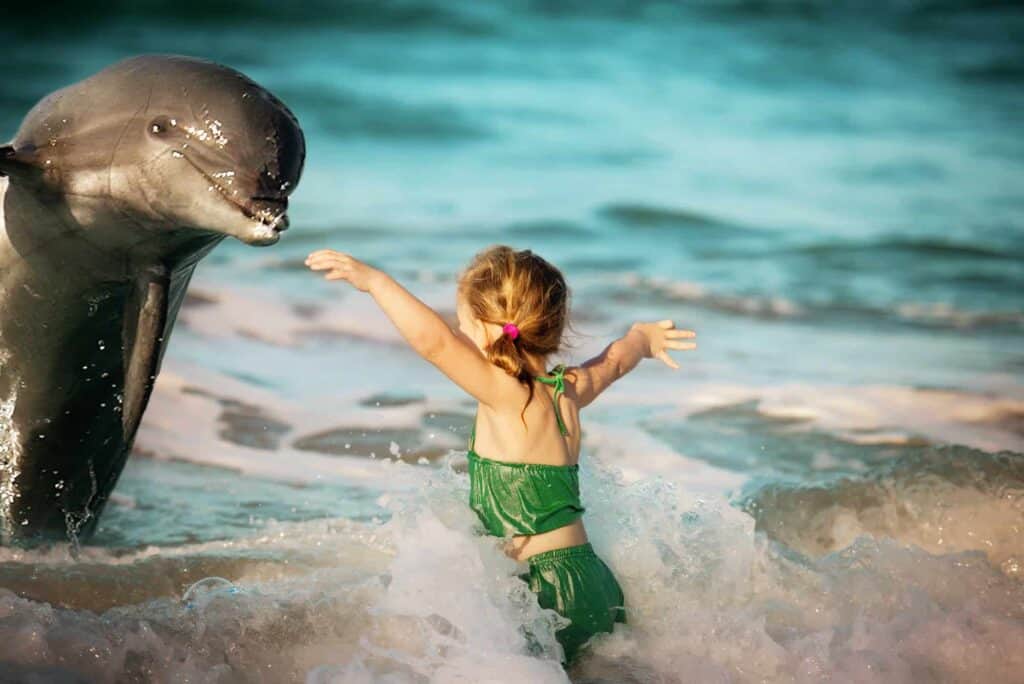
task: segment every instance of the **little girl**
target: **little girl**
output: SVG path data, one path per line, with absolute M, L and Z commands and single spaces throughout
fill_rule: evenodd
M 326 249 L 312 253 L 305 262 L 311 270 L 326 271 L 327 280 L 343 280 L 370 294 L 413 349 L 479 402 L 469 447 L 470 506 L 478 515 L 488 534 L 509 539 L 505 550 L 512 558 L 529 563 L 529 584 L 542 607 L 554 610 L 571 622 L 557 633 L 568 663 L 593 634 L 612 631 L 615 622 L 625 622 L 623 593 L 613 574 L 591 548 L 581 518 L 578 469 L 581 433 L 579 412 L 645 358 L 658 358 L 673 369 L 679 368 L 666 351 L 694 349 L 693 331 L 675 330 L 672 321 L 634 324 L 628 333 L 579 367 L 558 366 L 547 373 L 547 359 L 559 350 L 568 317 L 569 290 L 559 270 L 530 251 L 497 246 L 479 253 L 459 279 L 457 295 L 458 332 L 388 275 L 345 254 Z

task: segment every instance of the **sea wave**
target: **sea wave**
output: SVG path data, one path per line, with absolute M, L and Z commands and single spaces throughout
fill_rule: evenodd
M 1009 450 L 1024 453 L 1024 439 L 1019 426 L 1024 410 L 1024 400 L 1009 387 L 1004 394 L 884 385 L 844 386 L 820 384 L 786 383 L 767 387 L 731 386 L 716 382 L 692 388 L 689 406 L 681 409 L 687 416 L 708 415 L 744 406 L 762 419 L 786 427 L 789 435 L 797 431 L 817 431 L 854 445 L 896 445 L 958 444 L 989 452 Z M 673 424 L 669 422 L 663 424 L 667 430 Z
M 759 318 L 774 318 L 841 323 L 845 321 L 871 320 L 924 328 L 967 330 L 999 330 L 1014 331 L 1024 327 L 1024 310 L 988 310 L 977 308 L 961 308 L 947 302 L 902 300 L 888 305 L 876 305 L 853 299 L 837 299 L 826 303 L 789 296 L 766 294 L 737 294 L 714 289 L 696 281 L 644 276 L 629 272 L 621 277 L 619 282 L 625 289 L 636 289 L 635 293 L 625 292 L 614 295 L 617 299 L 632 300 L 652 294 L 666 302 L 682 302 L 715 311 Z
M 1011 452 L 989 453 L 961 447 L 939 447 L 903 454 L 898 459 L 863 474 L 823 484 L 774 483 L 762 487 L 745 497 L 743 508 L 757 520 L 757 529 L 790 547 L 816 557 L 844 549 L 859 537 L 889 538 L 939 554 L 978 550 L 1007 575 L 1024 581 L 1024 454 Z
M 754 231 L 730 223 L 704 213 L 678 208 L 666 207 L 642 203 L 617 202 L 605 205 L 596 210 L 598 216 L 619 224 L 639 228 L 662 228 L 714 230 L 717 234 L 740 233 L 749 233 Z
M 71 681 L 191 678 L 201 681 L 440 681 L 493 679 L 497 667 L 505 681 L 566 681 L 552 632 L 562 624 L 551 611 L 542 611 L 497 542 L 474 533 L 475 519 L 464 503 L 469 488 L 465 476 L 444 467 L 431 472 L 412 495 L 392 501 L 390 521 L 375 524 L 325 520 L 270 525 L 250 538 L 187 547 L 168 553 L 106 560 L 95 552 L 89 562 L 72 565 L 34 551 L 0 565 L 1 572 L 38 576 L 33 599 L 0 590 L 0 637 L 11 649 L 0 670 L 6 678 L 46 677 Z M 992 568 L 979 553 L 930 553 L 911 544 L 863 537 L 825 556 L 804 555 L 757 532 L 754 518 L 717 496 L 691 490 L 684 475 L 669 475 L 624 482 L 614 467 L 598 459 L 582 469 L 592 543 L 621 579 L 630 622 L 595 640 L 586 656 L 568 674 L 573 680 L 658 681 L 686 672 L 703 681 L 815 681 L 828 676 L 867 682 L 913 682 L 923 671 L 944 681 L 1012 681 L 1024 663 L 1016 645 L 1024 636 L 1024 584 Z M 148 593 L 137 588 L 183 563 L 195 563 L 195 571 L 177 580 L 153 582 Z M 1003 657 L 986 657 L 994 646 Z M 957 643 L 952 651 L 935 644 Z
M 1020 251 L 1019 246 L 960 243 L 954 241 L 931 238 L 918 238 L 903 236 L 885 236 L 859 242 L 837 241 L 798 246 L 790 249 L 779 250 L 773 254 L 800 253 L 824 259 L 841 259 L 860 256 L 870 259 L 882 257 L 889 259 L 899 258 L 914 259 L 928 258 L 953 259 L 990 260 L 1018 263 L 1024 258 L 1024 252 Z
M 675 281 L 670 279 L 627 274 L 619 280 L 623 288 L 637 290 L 631 293 L 627 297 L 643 297 L 647 294 L 654 294 L 669 302 L 684 302 L 727 313 L 764 318 L 799 318 L 807 316 L 809 312 L 805 307 L 785 297 L 750 295 L 739 295 L 713 291 L 703 284 L 691 281 Z

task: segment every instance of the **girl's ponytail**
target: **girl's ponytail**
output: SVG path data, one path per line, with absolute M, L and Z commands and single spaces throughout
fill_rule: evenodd
M 522 348 L 523 344 L 517 343 L 519 335 L 517 329 L 514 336 L 508 333 L 509 324 L 506 324 L 502 334 L 490 344 L 486 350 L 488 360 L 516 379 L 528 389 L 528 397 L 521 413 L 521 419 L 525 422 L 525 410 L 534 396 L 534 386 L 533 379 L 527 367 Z
M 529 381 L 529 375 L 522 352 L 515 340 L 507 334 L 502 333 L 486 350 L 488 359 L 511 376 L 522 381 L 524 374 Z

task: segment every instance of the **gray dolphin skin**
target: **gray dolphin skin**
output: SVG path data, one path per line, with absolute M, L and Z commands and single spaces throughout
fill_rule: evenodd
M 287 198 L 298 183 L 305 158 L 305 139 L 294 115 L 272 94 L 234 69 L 195 58 L 149 55 L 127 59 L 44 98 L 28 113 L 11 144 L 0 146 L 0 544 L 69 539 L 76 543 L 91 534 L 128 457 L 189 281 L 198 261 L 228 235 L 252 245 L 272 245 L 287 226 Z

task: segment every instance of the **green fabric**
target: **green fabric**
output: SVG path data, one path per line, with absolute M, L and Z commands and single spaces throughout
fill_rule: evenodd
M 481 457 L 471 449 L 468 453 L 470 488 L 470 506 L 477 514 L 488 534 L 501 537 L 538 534 L 560 528 L 573 522 L 582 516 L 584 509 L 580 501 L 578 474 L 578 466 L 561 466 L 506 462 Z
M 529 587 L 537 595 L 539 606 L 549 609 L 570 620 L 570 624 L 555 634 L 563 648 L 566 662 L 571 662 L 590 638 L 599 633 L 612 632 L 615 623 L 625 623 L 624 597 L 621 588 L 610 569 L 594 552 L 590 543 L 540 553 L 529 558 Z
M 501 537 L 539 534 L 571 524 L 585 513 L 579 495 L 578 465 L 553 465 L 500 461 L 480 456 L 475 450 L 475 420 L 468 451 L 470 490 L 470 506 L 478 515 L 488 534 Z M 564 366 L 558 366 L 552 372 L 552 377 L 539 377 L 539 381 L 555 386 L 554 402 L 560 431 L 565 435 L 565 427 L 559 412 L 557 401 L 564 388 Z
M 553 386 L 555 389 L 553 396 L 553 401 L 556 418 L 560 433 L 564 436 L 568 434 L 568 430 L 564 423 L 560 410 L 558 401 L 560 396 L 564 393 L 564 375 L 566 370 L 564 365 L 560 365 L 551 370 L 550 377 L 544 376 L 540 376 L 535 379 L 546 385 Z

